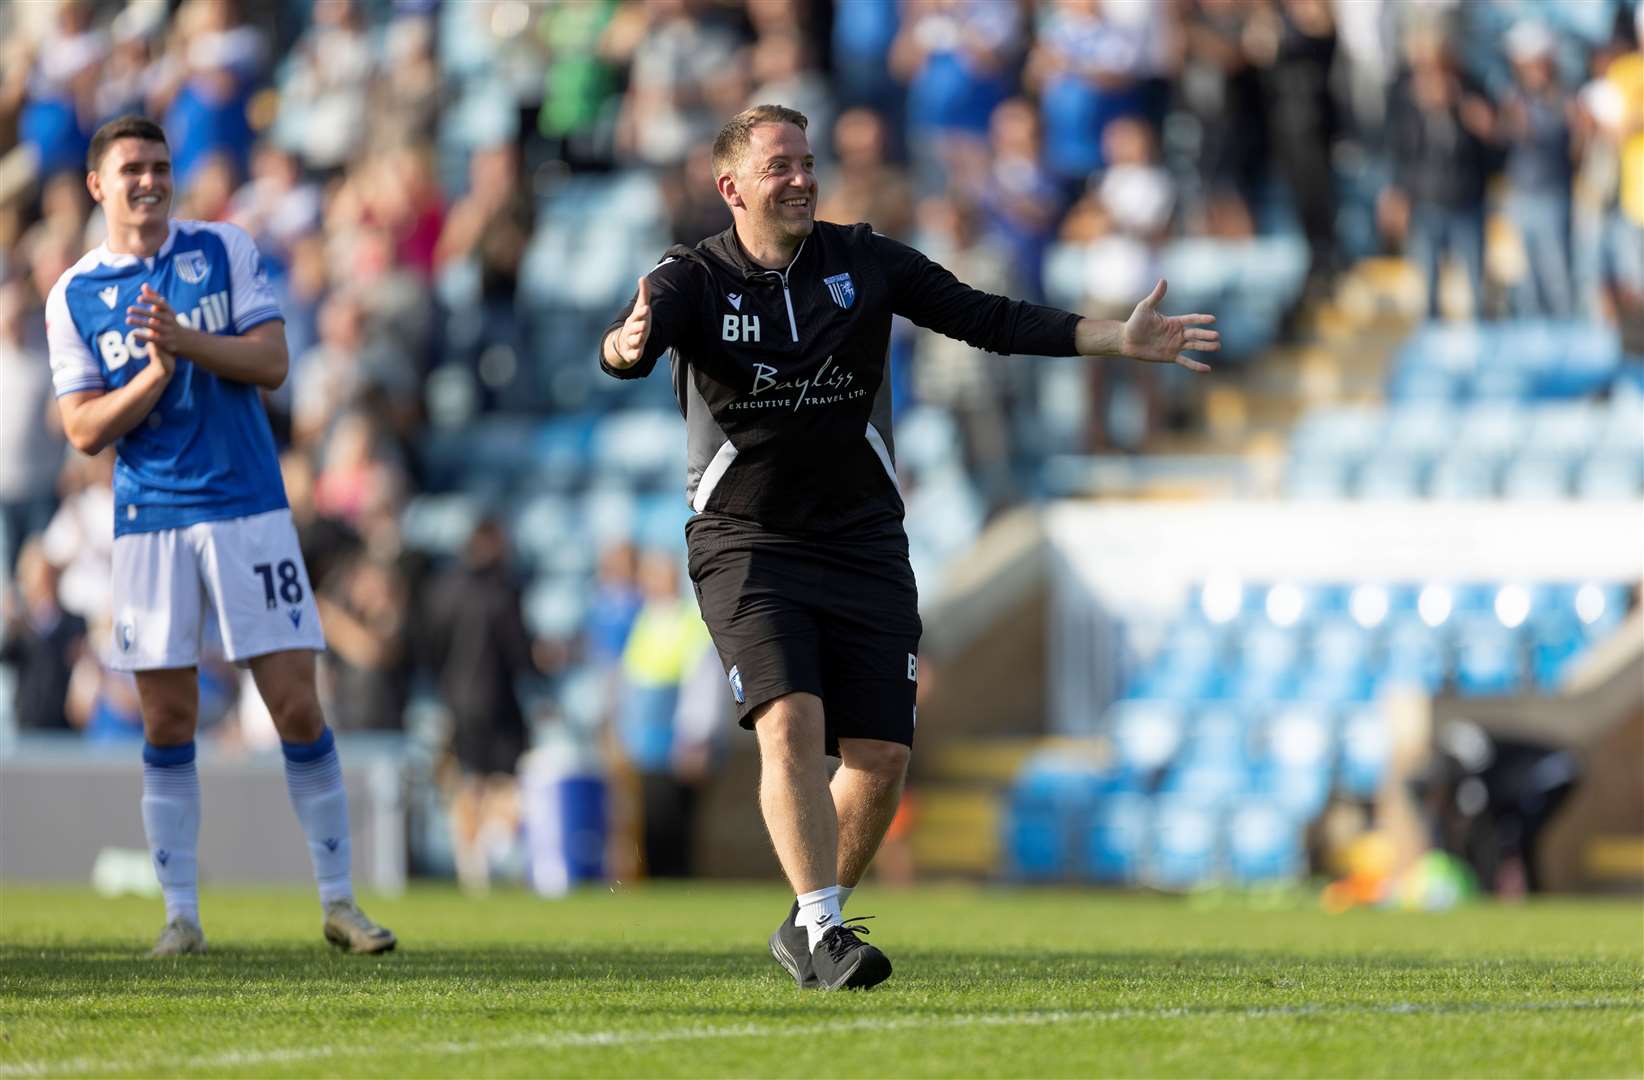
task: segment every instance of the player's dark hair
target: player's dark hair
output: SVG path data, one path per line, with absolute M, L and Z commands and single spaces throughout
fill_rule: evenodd
M 723 125 L 714 142 L 712 153 L 714 174 L 716 178 L 734 170 L 740 163 L 748 148 L 753 128 L 761 124 L 774 123 L 790 123 L 805 131 L 808 125 L 807 117 L 796 110 L 779 105 L 763 104 L 746 109 L 734 116 Z
M 128 114 L 105 123 L 96 131 L 90 142 L 87 155 L 87 172 L 96 172 L 100 167 L 101 161 L 110 145 L 117 140 L 131 138 L 169 145 L 163 129 L 156 123 L 148 118 L 133 114 Z

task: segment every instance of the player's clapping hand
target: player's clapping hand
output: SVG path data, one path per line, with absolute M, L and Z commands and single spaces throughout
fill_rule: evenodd
M 650 332 L 651 318 L 647 279 L 641 276 L 638 283 L 638 292 L 633 309 L 615 337 L 613 347 L 616 355 L 628 365 L 638 363 L 642 358 Z
M 146 282 L 141 287 L 139 303 L 128 307 L 126 324 L 136 327 L 135 335 L 149 345 L 151 353 L 161 365 L 170 371 L 175 357 L 182 348 L 188 328 L 180 322 L 176 313 L 165 299 Z
M 1220 347 L 1219 331 L 1204 328 L 1215 321 L 1215 316 L 1207 314 L 1192 314 L 1180 316 L 1164 316 L 1156 308 L 1166 294 L 1167 282 L 1161 278 L 1150 295 L 1138 304 L 1124 325 L 1122 339 L 1122 355 L 1145 361 L 1163 363 L 1175 363 L 1195 372 L 1210 371 L 1209 366 L 1186 355 L 1187 351 L 1217 351 Z

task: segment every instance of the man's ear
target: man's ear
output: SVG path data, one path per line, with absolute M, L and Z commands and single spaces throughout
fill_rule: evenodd
M 719 192 L 727 205 L 733 208 L 746 208 L 745 202 L 738 191 L 736 180 L 734 175 L 727 173 L 717 178 L 716 185 Z
M 93 171 L 87 173 L 86 180 L 87 188 L 94 202 L 100 204 L 103 200 L 101 188 L 101 179 L 98 172 Z

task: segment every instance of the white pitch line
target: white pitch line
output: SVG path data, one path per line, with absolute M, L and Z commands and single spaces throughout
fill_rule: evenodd
M 516 1035 L 492 1040 L 445 1040 L 375 1047 L 341 1044 L 230 1052 L 210 1057 L 135 1061 L 91 1058 L 0 1064 L 0 1077 L 35 1077 L 73 1073 L 104 1074 L 141 1071 L 172 1072 L 183 1069 L 223 1070 L 368 1055 L 380 1052 L 459 1056 L 522 1049 L 542 1050 L 622 1047 L 669 1042 L 754 1038 L 787 1038 L 863 1031 L 880 1032 L 913 1029 L 1032 1026 L 1140 1020 L 1296 1018 L 1307 1016 L 1487 1014 L 1600 1010 L 1638 1008 L 1635 1002 L 1611 999 L 1584 1001 L 1487 1004 L 1457 1003 L 1402 1003 L 1366 1006 L 1283 1006 L 1236 1009 L 1194 1008 L 1060 1010 L 882 1018 L 865 1017 L 787 1026 L 740 1024 L 647 1031 L 614 1030 L 573 1033 Z

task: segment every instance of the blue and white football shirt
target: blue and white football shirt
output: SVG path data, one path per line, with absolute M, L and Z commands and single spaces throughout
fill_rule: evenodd
M 149 362 L 147 345 L 126 322 L 126 307 L 137 302 L 144 282 L 161 295 L 188 325 L 215 334 L 238 334 L 281 316 L 250 237 L 238 227 L 222 223 L 172 221 L 167 241 L 152 258 L 110 253 L 105 244 L 88 253 L 59 279 L 48 296 L 46 314 L 51 367 L 56 395 L 88 390 L 111 391 L 125 384 Z M 221 378 L 178 355 L 174 375 L 151 414 L 116 442 L 115 535 L 176 528 L 286 508 L 287 503 L 270 425 L 256 386 Z

